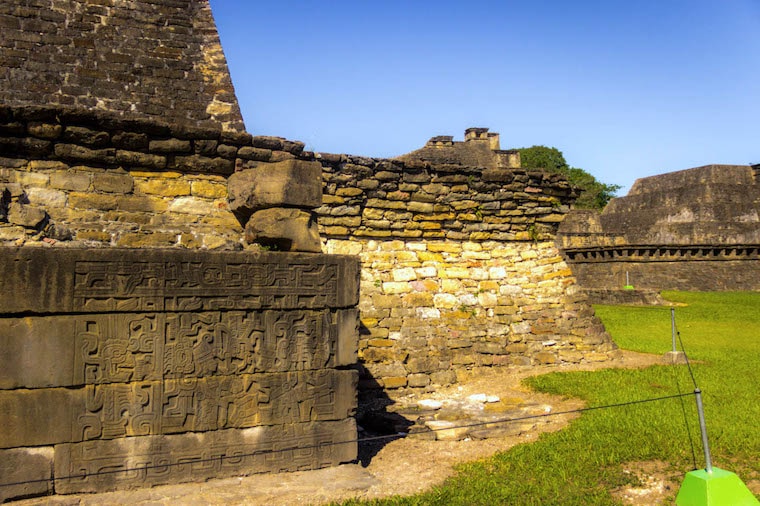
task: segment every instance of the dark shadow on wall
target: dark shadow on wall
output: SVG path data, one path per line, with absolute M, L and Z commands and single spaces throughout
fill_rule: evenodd
M 386 445 L 395 440 L 405 437 L 414 422 L 393 410 L 394 401 L 386 393 L 382 386 L 363 366 L 359 364 L 360 381 L 359 379 L 358 406 L 356 418 L 358 426 L 358 458 L 361 465 L 366 468 L 376 454 Z
M 386 445 L 395 440 L 405 437 L 414 422 L 393 410 L 395 401 L 388 396 L 383 386 L 364 366 L 360 361 L 357 367 L 359 372 L 358 405 L 356 418 L 358 426 L 358 459 L 362 467 L 367 467 L 375 455 Z M 360 336 L 369 335 L 370 331 L 362 324 L 360 324 Z

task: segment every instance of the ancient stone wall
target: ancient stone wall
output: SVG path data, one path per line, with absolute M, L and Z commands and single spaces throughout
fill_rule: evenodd
M 7 294 L 0 302 L 0 371 L 0 482 L 32 482 L 0 489 L 0 499 L 51 492 L 64 493 L 108 490 L 275 471 L 309 469 L 355 460 L 356 371 L 344 368 L 356 363 L 358 263 L 349 257 L 291 253 L 213 252 L 149 249 L 2 248 L 0 259 L 0 292 Z
M 760 290 L 760 203 L 757 172 L 748 166 L 710 165 L 637 180 L 627 196 L 613 199 L 601 214 L 590 211 L 572 211 L 560 227 L 558 242 L 581 285 L 591 290 L 618 290 L 627 285 L 639 290 Z
M 359 261 L 333 255 L 264 252 L 261 247 L 239 252 L 208 251 L 244 249 L 243 224 L 258 213 L 296 212 L 309 215 L 321 200 L 292 196 L 293 189 L 320 197 L 320 164 L 299 160 L 304 144 L 215 128 L 126 119 L 114 114 L 59 107 L 0 107 L 0 292 L 6 295 L 0 303 L 0 427 L 0 499 L 39 494 L 99 491 L 255 473 L 323 467 L 356 459 L 356 448 L 355 442 L 356 371 L 345 368 L 357 362 Z M 266 175 L 266 184 L 236 184 L 249 199 L 229 206 L 227 186 L 233 172 L 250 175 L 251 170 Z M 275 223 L 267 229 L 267 239 L 279 245 L 294 233 L 289 223 Z M 289 242 L 282 250 L 321 251 L 318 239 L 315 246 Z M 262 236 L 247 242 L 263 244 Z
M 57 104 L 92 110 L 105 110 L 133 117 L 150 117 L 177 124 L 220 127 L 233 130 L 244 130 L 243 122 L 210 8 L 206 0 L 100 0 L 96 2 L 79 0 L 39 0 L 32 2 L 9 1 L 0 3 L 0 105 L 30 105 Z
M 126 120 L 114 114 L 58 107 L 0 107 L 0 243 L 16 245 L 29 241 L 64 241 L 82 246 L 153 247 L 174 247 L 216 249 L 242 249 L 243 225 L 229 209 L 227 180 L 236 169 L 242 171 L 254 164 L 268 172 L 280 162 L 296 159 L 303 149 L 303 144 L 272 137 L 225 131 L 220 128 L 179 125 L 149 120 Z M 270 200 L 265 206 L 278 206 Z
M 457 381 L 457 372 L 476 366 L 561 363 L 606 360 L 614 346 L 583 294 L 579 293 L 572 274 L 553 242 L 554 234 L 575 195 L 565 179 L 539 171 L 516 169 L 487 169 L 411 161 L 385 160 L 322 154 L 324 203 L 317 211 L 326 252 L 359 255 L 362 261 L 360 359 L 364 368 L 360 389 L 430 388 Z
M 286 470 L 312 469 L 356 460 L 356 410 L 359 264 L 356 258 L 322 254 L 313 211 L 321 202 L 321 167 L 300 143 L 245 133 L 207 0 L 35 0 L 0 4 L 0 351 L 0 501 L 43 494 L 100 491 Z

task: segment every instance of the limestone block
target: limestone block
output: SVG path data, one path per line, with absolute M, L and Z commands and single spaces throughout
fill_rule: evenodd
M 38 447 L 36 448 L 20 448 L 4 450 L 0 450 L 0 484 L 13 483 L 18 483 L 18 485 L 0 486 L 0 503 L 19 498 L 52 493 L 52 475 L 54 455 L 53 447 Z
M 114 195 L 97 194 L 86 192 L 70 192 L 68 202 L 70 207 L 74 209 L 85 209 L 90 210 L 94 209 L 101 210 L 115 210 L 117 207 L 117 203 Z
M 27 228 L 39 229 L 48 218 L 47 213 L 42 209 L 31 205 L 27 205 L 17 202 L 13 202 L 8 206 L 7 219 L 9 223 Z
M 289 208 L 270 208 L 254 212 L 245 227 L 245 241 L 249 244 L 259 244 L 272 247 L 281 251 L 321 252 L 321 242 L 315 213 Z
M 167 208 L 172 212 L 183 213 L 197 215 L 204 215 L 209 214 L 215 210 L 212 202 L 208 200 L 192 196 L 184 196 L 173 199 Z M 169 192 L 176 190 L 181 192 L 181 188 L 175 186 L 171 187 L 166 186 L 166 191 Z
M 7 183 L 3 182 L 5 183 L 0 183 L 0 197 L 9 201 L 18 201 L 24 194 L 24 190 L 21 184 L 15 183 Z
M 173 247 L 177 242 L 177 234 L 164 232 L 155 232 L 153 233 L 125 233 L 118 236 L 115 242 L 118 247 L 131 248 L 150 248 Z
M 355 460 L 357 455 L 356 424 L 352 418 L 338 421 L 280 425 L 166 436 L 145 436 L 106 441 L 92 441 L 75 444 L 63 444 L 55 447 L 55 476 L 87 476 L 82 478 L 56 480 L 55 488 L 58 493 L 97 492 L 183 482 L 200 482 L 213 478 L 221 478 L 267 472 L 294 471 L 328 467 Z
M 6 241 L 18 244 L 22 244 L 28 236 L 27 230 L 22 227 L 18 226 L 9 225 L 0 221 L 0 241 Z M 0 220 L 4 217 L 0 212 Z
M 246 223 L 255 211 L 266 208 L 289 206 L 307 208 L 316 208 L 321 205 L 322 193 L 322 166 L 317 162 L 310 162 L 298 160 L 286 160 L 281 162 L 259 164 L 256 168 L 239 171 L 231 175 L 228 182 L 230 208 L 242 223 Z
M 171 197 L 186 196 L 191 194 L 191 184 L 187 181 L 183 179 L 150 178 L 148 179 L 135 181 L 135 190 L 140 193 L 160 195 L 167 197 Z
M 74 320 L 69 317 L 52 318 L 26 317 L 24 318 L 0 318 L 0 347 L 3 351 L 0 355 L 0 389 L 32 388 L 73 385 L 73 371 L 71 365 L 74 361 Z
M 225 198 L 227 195 L 227 190 L 224 184 L 212 181 L 199 180 L 197 181 L 192 181 L 191 186 L 191 192 L 193 196 L 204 198 L 212 198 L 210 199 Z
M 106 172 L 107 173 L 95 174 L 92 182 L 93 190 L 111 193 L 119 193 L 123 194 L 132 192 L 134 182 L 132 178 L 129 174 L 124 173 Z

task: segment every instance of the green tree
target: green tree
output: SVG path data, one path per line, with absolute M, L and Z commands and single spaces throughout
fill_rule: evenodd
M 569 166 L 564 157 L 563 153 L 554 147 L 547 147 L 542 145 L 525 148 L 518 148 L 521 158 L 521 164 L 523 168 L 542 168 L 550 172 L 564 174 L 570 183 L 581 191 L 574 205 L 577 208 L 601 210 L 615 195 L 616 191 L 620 189 L 621 185 L 607 184 L 597 181 L 594 176 L 582 169 Z

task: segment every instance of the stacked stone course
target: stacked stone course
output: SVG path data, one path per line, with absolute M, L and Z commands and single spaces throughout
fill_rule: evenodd
M 0 107 L 0 242 L 17 245 L 35 239 L 75 241 L 71 245 L 134 247 L 173 247 L 219 249 L 241 249 L 243 228 L 229 209 L 227 182 L 232 172 L 255 165 L 263 169 L 280 161 L 295 159 L 303 151 L 303 144 L 278 138 L 186 124 L 170 124 L 149 120 L 126 120 L 113 114 L 56 107 Z
M 584 295 L 579 292 L 571 272 L 552 240 L 575 195 L 567 180 L 543 172 L 512 168 L 491 168 L 318 154 L 323 166 L 323 205 L 317 210 L 326 252 L 358 255 L 362 262 L 360 310 L 363 324 L 358 353 L 363 367 L 360 392 L 384 387 L 392 396 L 410 389 L 428 389 L 457 382 L 458 373 L 474 367 L 519 364 L 556 364 L 607 360 L 616 349 Z

